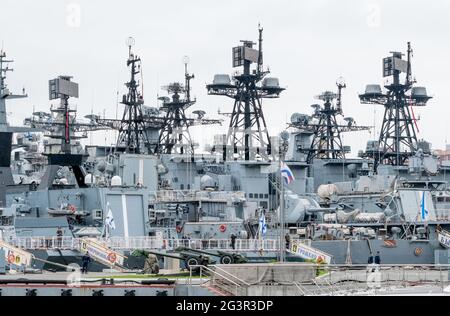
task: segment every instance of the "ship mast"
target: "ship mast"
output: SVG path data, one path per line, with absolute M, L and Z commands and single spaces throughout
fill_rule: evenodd
M 410 42 L 407 43 L 407 60 L 402 59 L 403 55 L 401 52 L 391 52 L 392 56 L 383 59 L 383 77 L 391 77 L 392 81 L 384 86 L 386 90 L 382 91 L 381 86 L 374 84 L 367 85 L 365 93 L 360 95 L 361 104 L 374 104 L 383 105 L 385 109 L 383 121 L 378 143 L 375 147 L 365 152 L 366 156 L 374 158 L 376 165 L 380 164 L 386 164 L 398 166 L 405 165 L 410 157 L 418 150 L 417 129 L 414 113 L 414 107 L 419 106 L 425 106 L 431 97 L 427 95 L 425 87 L 414 87 L 415 82 L 412 78 L 411 63 L 412 51 Z M 400 77 L 401 73 L 406 73 L 405 83 L 401 83 Z
M 130 81 L 125 84 L 128 89 L 127 95 L 123 95 L 122 102 L 125 106 L 123 116 L 120 125 L 116 149 L 122 148 L 127 153 L 143 154 L 152 152 L 147 133 L 142 111 L 142 106 L 144 102 L 142 94 L 138 90 L 140 85 L 136 77 L 141 71 L 141 59 L 133 53 L 131 49 L 135 42 L 133 38 L 129 37 L 127 40 L 127 45 L 129 49 L 129 56 L 127 61 L 127 65 L 130 69 Z
M 207 85 L 208 94 L 225 96 L 234 99 L 234 104 L 229 126 L 228 132 L 226 136 L 226 148 L 223 153 L 223 159 L 226 160 L 230 155 L 235 159 L 252 160 L 259 156 L 263 159 L 267 160 L 273 155 L 272 146 L 262 108 L 262 98 L 278 98 L 280 94 L 284 89 L 280 87 L 277 78 L 265 78 L 269 71 L 263 71 L 262 35 L 263 29 L 259 26 L 259 49 L 253 49 L 254 42 L 246 40 L 241 41 L 242 45 L 233 48 L 233 68 L 242 67 L 242 73 L 236 73 L 233 77 L 232 81 L 228 75 L 216 75 L 212 84 Z M 251 68 L 252 64 L 256 64 L 256 70 Z
M 159 136 L 157 151 L 160 154 L 170 154 L 175 153 L 193 155 L 194 153 L 194 146 L 189 132 L 190 122 L 187 118 L 185 111 L 194 104 L 195 104 L 196 100 L 191 100 L 190 93 L 190 81 L 194 78 L 194 74 L 189 74 L 187 66 L 189 61 L 186 55 L 184 59 L 185 73 L 185 83 L 184 85 L 178 82 L 174 82 L 163 88 L 167 91 L 170 97 L 163 97 L 159 99 L 163 101 L 163 105 L 159 108 L 166 113 L 164 119 L 164 124 Z
M 15 184 L 14 183 L 10 165 L 11 163 L 12 137 L 14 132 L 28 131 L 28 129 L 10 126 L 7 120 L 6 101 L 9 100 L 23 98 L 27 97 L 24 90 L 21 95 L 16 95 L 10 92 L 7 86 L 6 81 L 7 73 L 14 70 L 8 66 L 14 61 L 6 59 L 6 53 L 0 50 L 0 206 L 6 206 L 6 186 Z
M 315 104 L 311 106 L 314 110 L 312 117 L 296 113 L 292 115 L 290 127 L 294 127 L 308 132 L 312 134 L 311 146 L 300 150 L 308 155 L 306 159 L 308 164 L 312 164 L 314 159 L 345 159 L 347 154 L 350 150 L 349 146 L 344 146 L 342 140 L 342 134 L 346 132 L 354 132 L 358 131 L 369 130 L 371 127 L 363 126 L 357 126 L 353 118 L 349 117 L 344 117 L 342 103 L 342 89 L 346 88 L 346 84 L 341 76 L 336 82 L 338 90 L 337 93 L 330 91 L 326 91 L 315 98 L 323 101 L 323 105 Z M 338 122 L 338 118 L 343 119 L 343 123 Z

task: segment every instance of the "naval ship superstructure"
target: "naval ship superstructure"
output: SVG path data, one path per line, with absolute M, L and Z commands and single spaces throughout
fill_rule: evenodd
M 28 124 L 36 129 L 47 131 L 47 141 L 43 155 L 47 161 L 38 181 L 15 184 L 11 175 L 5 194 L 1 228 L 4 239 L 20 236 L 54 236 L 57 228 L 61 226 L 66 236 L 87 237 L 102 237 L 161 236 L 165 239 L 229 239 L 233 233 L 239 239 L 277 238 L 285 234 L 331 256 L 335 263 L 366 263 L 369 255 L 380 249 L 385 263 L 433 263 L 439 259 L 446 263 L 445 250 L 439 243 L 436 228 L 448 228 L 450 204 L 447 189 L 446 170 L 431 153 L 430 145 L 416 138 L 413 106 L 424 106 L 430 98 L 423 87 L 415 87 L 411 72 L 411 49 L 408 44 L 408 59 L 403 61 L 401 52 L 384 59 L 384 75 L 394 80 L 383 89 L 377 85 L 369 85 L 360 97 L 362 103 L 383 104 L 386 112 L 379 141 L 369 141 L 367 149 L 356 158 L 347 158 L 349 148 L 342 143 L 341 133 L 362 131 L 369 128 L 356 125 L 352 118 L 344 118 L 341 97 L 345 83 L 337 81 L 338 93 L 326 91 L 318 97 L 324 105 L 313 105 L 313 115 L 293 114 L 286 132 L 274 137 L 269 135 L 262 107 L 263 99 L 278 98 L 283 90 L 277 78 L 266 77 L 269 72 L 263 68 L 262 32 L 260 27 L 257 50 L 250 40 L 233 49 L 233 68 L 243 68 L 233 75 L 219 74 L 206 86 L 209 95 L 226 96 L 234 101 L 227 134 L 217 135 L 207 154 L 198 154 L 188 128 L 194 125 L 220 124 L 222 120 L 206 119 L 204 111 L 195 111 L 196 118 L 187 117 L 186 111 L 195 101 L 190 97 L 191 76 L 185 63 L 185 83 L 171 83 L 166 89 L 170 96 L 159 98 L 162 104 L 159 108 L 145 106 L 138 78 L 141 59 L 132 52 L 133 40 L 128 40 L 130 79 L 126 84 L 127 92 L 123 97 L 124 116 L 118 120 L 89 116 L 90 122 L 84 125 L 75 120 L 75 110 L 69 106 L 69 98 L 78 96 L 78 85 L 67 75 L 50 81 L 50 98 L 61 101 L 49 114 L 34 113 L 42 119 L 29 119 Z M 79 146 L 77 132 L 110 128 L 120 131 L 115 146 Z M 288 164 L 296 180 L 286 186 L 284 198 L 280 196 L 280 159 Z M 113 213 L 116 229 L 110 231 L 104 226 L 108 211 Z M 12 130 L 7 125 L 5 116 L 2 132 L 9 140 Z M 262 236 L 260 220 L 264 216 L 268 231 Z M 11 174 L 10 159 L 2 164 L 6 174 Z M 63 258 L 76 258 L 76 251 L 68 251 Z M 280 229 L 279 220 L 282 211 L 286 225 Z M 2 92 L 2 107 L 11 94 Z M 405 83 L 400 82 L 400 73 L 406 73 Z M 6 89 L 2 78 L 2 91 Z
M 346 166 L 353 179 L 346 179 L 331 181 L 334 173 L 329 170 L 324 171 L 317 167 L 318 156 L 311 165 L 314 173 L 320 170 L 319 177 L 326 177 L 329 183 L 315 181 L 317 198 L 322 210 L 316 209 L 300 219 L 305 223 L 300 231 L 303 237 L 310 240 L 313 247 L 333 255 L 335 262 L 366 264 L 368 256 L 380 250 L 384 263 L 448 263 L 448 251 L 439 239 L 439 232 L 448 228 L 449 222 L 448 193 L 446 177 L 446 167 L 440 166 L 438 159 L 431 154 L 431 144 L 417 140 L 417 122 L 414 112 L 414 107 L 425 106 L 429 99 L 425 88 L 416 86 L 411 74 L 411 46 L 408 42 L 407 60 L 402 60 L 402 53 L 396 52 L 383 60 L 383 76 L 393 78 L 385 84 L 385 91 L 378 85 L 367 85 L 365 93 L 359 96 L 362 103 L 379 104 L 385 106 L 385 112 L 379 140 L 368 142 L 366 152 L 359 152 L 360 160 Z M 330 144 L 334 137 L 327 136 L 311 142 L 311 149 L 318 149 L 313 152 L 321 154 L 324 142 L 327 150 L 333 149 Z M 328 164 L 341 163 L 342 156 L 334 155 L 333 157 L 325 156 L 320 163 Z M 302 122 L 294 125 L 307 127 L 309 118 L 302 115 L 293 115 L 293 121 Z M 405 72 L 405 80 L 401 82 L 400 74 Z M 323 135 L 315 131 L 313 139 Z M 327 124 L 327 131 L 332 131 L 332 124 Z M 352 120 L 347 119 L 350 127 Z M 336 131 L 340 127 L 334 124 Z

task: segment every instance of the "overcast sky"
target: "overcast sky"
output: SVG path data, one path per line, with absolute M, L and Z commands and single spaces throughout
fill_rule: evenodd
M 223 97 L 207 95 L 205 87 L 216 73 L 231 73 L 231 48 L 238 45 L 241 39 L 258 40 L 258 22 L 264 27 L 264 63 L 287 89 L 279 99 L 264 101 L 264 111 L 270 134 L 274 135 L 283 130 L 293 112 L 311 113 L 310 105 L 317 102 L 313 97 L 325 90 L 335 89 L 335 81 L 340 76 L 344 77 L 348 86 L 344 93 L 344 115 L 354 117 L 358 124 L 381 126 L 382 108 L 371 105 L 360 105 L 358 95 L 368 83 L 383 83 L 380 60 L 394 50 L 405 52 L 407 41 L 411 41 L 414 52 L 412 69 L 419 85 L 424 85 L 434 97 L 426 108 L 416 109 L 416 116 L 420 116 L 418 136 L 432 142 L 434 148 L 445 147 L 450 132 L 448 126 L 450 111 L 446 96 L 450 86 L 449 74 L 450 70 L 450 1 L 442 0 L 425 1 L 353 0 L 340 1 L 322 0 L 301 1 L 297 0 L 234 0 L 222 1 L 200 0 L 181 1 L 167 0 L 161 1 L 53 0 L 1 0 L 0 39 L 9 58 L 15 59 L 14 72 L 7 77 L 10 88 L 18 92 L 25 87 L 30 98 L 9 102 L 8 110 L 10 123 L 19 124 L 34 110 L 48 110 L 51 103 L 48 99 L 48 80 L 59 75 L 72 75 L 80 87 L 80 98 L 72 102 L 78 105 L 79 117 L 92 112 L 114 118 L 116 114 L 116 94 L 125 92 L 124 82 L 128 80 L 126 61 L 128 52 L 124 41 L 129 35 L 136 39 L 134 50 L 143 59 L 144 95 L 147 106 L 156 106 L 156 96 L 165 94 L 159 87 L 170 82 L 183 80 L 183 55 L 190 56 L 190 71 L 194 73 L 193 92 L 198 102 L 191 110 L 203 109 L 212 117 L 218 117 L 216 110 L 231 111 L 233 100 Z M 213 140 L 213 135 L 225 131 L 228 122 L 226 117 L 224 127 L 193 128 L 192 135 L 201 145 Z M 375 136 L 366 132 L 344 136 L 344 142 L 352 147 L 354 153 L 365 147 L 366 140 Z M 102 144 L 111 142 L 113 133 L 97 132 L 92 143 Z

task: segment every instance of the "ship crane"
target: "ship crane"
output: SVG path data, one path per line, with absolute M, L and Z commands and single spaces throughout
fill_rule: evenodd
M 343 116 L 342 99 L 342 91 L 346 86 L 342 77 L 336 81 L 338 92 L 325 91 L 315 98 L 323 101 L 323 105 L 315 104 L 311 106 L 315 112 L 310 116 L 294 113 L 291 118 L 291 122 L 289 126 L 301 129 L 306 132 L 310 132 L 312 136 L 312 141 L 310 147 L 301 150 L 307 153 L 307 161 L 310 165 L 314 159 L 345 159 L 345 155 L 351 150 L 348 146 L 343 146 L 341 135 L 342 133 L 369 130 L 370 126 L 358 126 L 353 118 Z M 339 123 L 338 118 L 340 117 L 345 123 Z

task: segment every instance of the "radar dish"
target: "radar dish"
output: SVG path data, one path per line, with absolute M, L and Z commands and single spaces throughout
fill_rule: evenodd
M 201 110 L 195 110 L 197 111 L 193 111 L 193 114 L 197 115 L 198 120 L 199 119 L 201 119 L 205 116 L 206 112 Z

